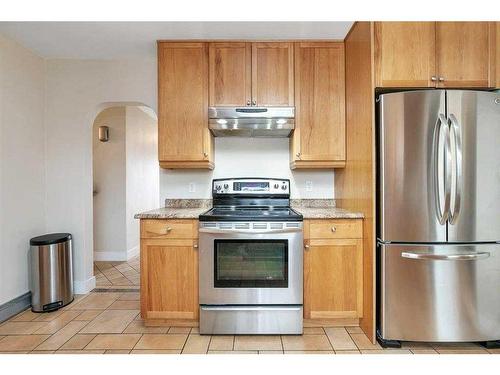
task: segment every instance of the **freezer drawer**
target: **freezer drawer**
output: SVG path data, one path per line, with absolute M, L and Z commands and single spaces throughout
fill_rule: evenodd
M 500 339 L 500 244 L 465 245 L 381 245 L 377 248 L 380 257 L 379 326 L 381 336 L 385 339 L 405 341 L 487 341 Z

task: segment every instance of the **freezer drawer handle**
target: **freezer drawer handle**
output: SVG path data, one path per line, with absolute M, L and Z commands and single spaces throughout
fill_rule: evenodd
M 400 257 L 411 259 L 436 260 L 474 260 L 485 259 L 490 256 L 490 252 L 483 252 L 467 254 L 458 254 L 444 255 L 425 253 L 402 252 Z

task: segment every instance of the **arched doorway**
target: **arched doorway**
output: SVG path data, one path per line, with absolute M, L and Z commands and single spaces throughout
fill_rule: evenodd
M 137 105 L 123 105 L 115 104 L 100 111 L 94 120 L 92 132 L 93 204 L 93 244 L 94 272 L 97 288 L 107 288 L 122 287 L 139 288 L 139 223 L 133 216 L 138 212 L 159 207 L 159 168 L 157 158 L 157 115 L 148 107 Z

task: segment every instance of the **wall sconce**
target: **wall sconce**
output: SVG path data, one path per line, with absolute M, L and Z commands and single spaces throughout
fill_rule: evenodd
M 98 131 L 98 136 L 100 141 L 103 142 L 107 142 L 109 139 L 109 127 L 107 126 L 99 126 Z

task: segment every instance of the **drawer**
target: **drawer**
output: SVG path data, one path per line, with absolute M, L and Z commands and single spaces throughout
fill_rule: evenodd
M 173 238 L 171 239 L 197 238 L 197 226 L 195 220 L 143 220 L 141 222 L 141 238 Z
M 338 219 L 334 220 L 309 220 L 308 232 L 305 233 L 305 237 L 311 239 L 349 238 L 362 238 L 363 236 L 362 220 L 358 219 Z

